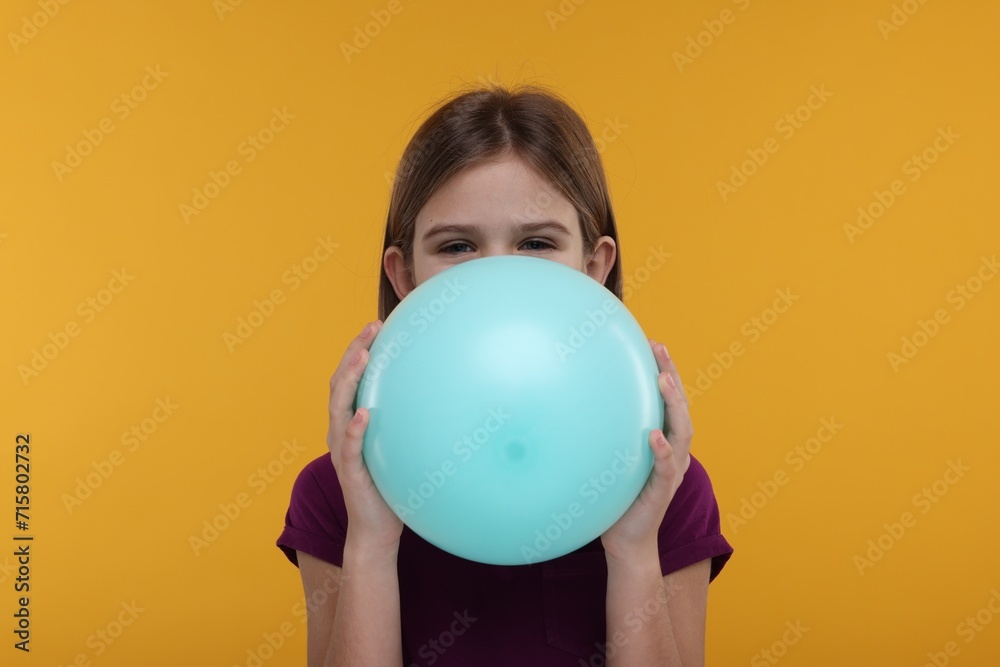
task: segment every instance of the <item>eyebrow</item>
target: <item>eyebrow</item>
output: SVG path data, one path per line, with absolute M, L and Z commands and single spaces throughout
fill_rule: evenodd
M 515 236 L 547 230 L 552 230 L 560 234 L 571 235 L 570 230 L 562 223 L 555 220 L 549 220 L 535 221 L 517 224 L 513 228 Z M 449 234 L 468 234 L 478 231 L 479 227 L 469 224 L 444 223 L 434 226 L 423 235 L 422 240 L 426 241 L 438 236 Z

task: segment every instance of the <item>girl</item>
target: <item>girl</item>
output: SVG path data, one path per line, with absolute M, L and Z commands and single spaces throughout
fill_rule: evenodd
M 659 387 L 665 403 L 666 424 L 649 437 L 655 465 L 645 486 L 629 510 L 598 539 L 568 555 L 532 565 L 496 566 L 468 561 L 439 550 L 405 527 L 380 496 L 363 462 L 360 450 L 370 414 L 353 404 L 373 339 L 391 310 L 421 282 L 457 263 L 484 256 L 521 253 L 555 260 L 584 272 L 621 298 L 622 268 L 614 215 L 598 151 L 582 119 L 558 96 L 534 85 L 510 89 L 499 86 L 467 90 L 438 107 L 418 130 L 403 153 L 392 191 L 384 242 L 378 320 L 367 325 L 351 343 L 331 380 L 329 452 L 307 464 L 296 480 L 279 546 L 300 571 L 306 595 L 308 664 L 346 666 L 596 666 L 703 666 L 708 586 L 734 551 L 721 534 L 718 507 L 707 472 L 689 452 L 692 429 L 681 381 L 664 345 L 649 340 L 660 370 Z

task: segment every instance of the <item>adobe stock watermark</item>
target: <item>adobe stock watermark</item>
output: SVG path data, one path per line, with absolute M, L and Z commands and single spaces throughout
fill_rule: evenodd
M 169 73 L 163 72 L 158 63 L 155 67 L 151 65 L 146 66 L 143 78 L 129 90 L 116 97 L 110 105 L 110 110 L 114 117 L 107 116 L 98 121 L 95 127 L 81 130 L 82 138 L 74 144 L 65 144 L 65 155 L 62 162 L 55 160 L 50 163 L 58 183 L 62 183 L 66 176 L 82 165 L 84 159 L 92 154 L 116 128 L 115 120 L 124 121 L 148 98 L 149 93 L 158 88 Z
M 584 4 L 587 0 L 561 0 L 554 9 L 545 9 L 544 16 L 551 30 L 554 31 L 559 27 L 559 24 L 565 22 L 568 18 L 574 14 L 578 7 Z
M 672 257 L 672 253 L 664 251 L 661 245 L 656 248 L 648 245 L 648 253 L 646 259 L 639 266 L 623 277 L 623 302 L 627 300 L 647 283 L 655 273 L 665 266 L 666 260 Z
M 555 349 L 561 362 L 565 362 L 569 356 L 576 354 L 614 315 L 623 311 L 617 299 L 609 298 L 602 303 L 601 309 L 587 310 L 584 318 L 576 325 L 570 328 L 564 340 L 560 340 L 555 343 Z
M 38 35 L 39 31 L 45 28 L 60 12 L 62 7 L 68 4 L 70 0 L 38 0 L 36 3 L 40 10 L 27 15 L 22 16 L 20 29 L 17 33 L 8 30 L 7 37 L 10 45 L 15 54 L 18 54 L 23 46 L 27 45 L 29 41 Z
M 62 493 L 61 499 L 66 510 L 70 515 L 104 485 L 127 459 L 126 453 L 131 454 L 136 452 L 150 437 L 154 435 L 161 425 L 169 419 L 180 406 L 172 401 L 169 397 L 155 399 L 155 406 L 148 416 L 131 425 L 129 429 L 122 432 L 119 439 L 125 450 L 114 449 L 106 457 L 99 460 L 92 460 L 90 470 L 82 476 L 76 476 L 75 485 L 71 493 Z
M 499 431 L 511 418 L 502 407 L 489 408 L 486 418 L 481 425 L 468 434 L 464 435 L 453 443 L 451 452 L 455 459 L 447 458 L 434 470 L 424 472 L 425 480 L 416 486 L 408 488 L 405 506 L 397 502 L 393 507 L 395 513 L 404 520 L 414 515 L 446 484 L 448 480 L 458 473 L 460 465 L 466 463 L 483 448 L 495 433 Z
M 971 644 L 992 622 L 1000 613 L 1000 590 L 994 587 L 990 591 L 990 596 L 984 605 L 973 614 L 968 615 L 956 625 L 954 633 L 962 638 L 966 645 Z M 927 653 L 927 659 L 922 667 L 944 667 L 950 663 L 952 659 L 960 654 L 961 648 L 956 640 L 950 640 L 945 643 L 941 651 L 932 651 Z
M 741 325 L 740 332 L 747 340 L 746 345 L 742 339 L 735 339 L 721 352 L 713 352 L 713 361 L 706 367 L 696 369 L 694 384 L 684 384 L 685 393 L 690 403 L 697 397 L 703 396 L 734 364 L 737 359 L 745 354 L 749 346 L 759 341 L 763 335 L 781 318 L 800 297 L 789 288 L 775 290 L 776 297 L 770 306 L 766 307 L 758 314 L 751 317 Z
M 892 10 L 887 20 L 881 18 L 876 21 L 876 26 L 882 36 L 884 41 L 888 41 L 889 37 L 894 33 L 899 31 L 919 10 L 928 0 L 904 0 L 900 3 L 893 3 Z
M 16 369 L 24 386 L 28 386 L 31 380 L 38 377 L 40 373 L 49 367 L 69 345 L 70 341 L 82 332 L 81 323 L 74 319 L 70 319 L 58 329 L 47 334 L 48 342 L 42 344 L 40 348 L 32 348 L 29 362 L 18 364 Z M 124 268 L 112 270 L 107 286 L 88 296 L 77 305 L 75 312 L 81 318 L 84 325 L 90 324 L 131 284 L 135 277 Z
M 351 42 L 341 41 L 339 47 L 343 56 L 348 64 L 364 50 L 372 44 L 392 22 L 395 16 L 399 15 L 405 8 L 400 0 L 389 0 L 384 9 L 370 10 L 369 14 L 373 18 L 362 25 L 355 25 Z
M 720 11 L 718 18 L 703 20 L 704 29 L 687 37 L 683 52 L 675 50 L 672 55 L 675 64 L 679 72 L 683 73 L 685 67 L 694 63 L 709 48 L 714 45 L 721 36 L 728 25 L 732 25 L 740 15 L 728 8 Z M 733 4 L 737 5 L 740 11 L 744 11 L 751 6 L 751 0 L 730 0 Z
M 254 644 L 248 647 L 245 652 L 246 657 L 242 664 L 246 667 L 261 667 L 265 663 L 275 657 L 279 650 L 288 644 L 288 640 L 296 634 L 297 630 L 291 621 L 283 621 L 274 630 L 261 633 L 260 640 L 254 640 Z M 323 608 L 327 603 L 331 595 L 339 591 L 340 586 L 339 575 L 333 575 L 332 570 L 328 570 L 324 576 L 321 584 L 309 595 L 308 599 L 304 596 L 290 607 L 291 617 L 299 619 L 299 625 L 306 625 L 309 613 L 316 612 Z
M 409 316 L 408 323 L 415 334 L 421 334 L 443 315 L 449 305 L 453 303 L 468 289 L 468 285 L 455 278 L 445 278 L 443 286 L 438 296 L 419 308 Z M 377 377 L 415 341 L 410 331 L 401 331 L 391 340 L 379 343 L 376 350 L 372 353 L 367 366 L 372 369 L 365 372 L 373 379 Z
M 767 137 L 759 148 L 750 148 L 745 151 L 748 157 L 737 164 L 730 164 L 730 174 L 726 180 L 716 180 L 716 187 L 721 199 L 725 202 L 742 187 L 746 185 L 749 179 L 756 174 L 781 147 L 779 140 L 773 137 Z M 774 123 L 774 128 L 787 143 L 827 102 L 834 94 L 827 90 L 825 84 L 810 86 L 810 94 L 803 103 L 781 117 Z
M 259 467 L 247 477 L 246 485 L 253 495 L 248 491 L 242 491 L 236 494 L 234 498 L 218 504 L 219 511 L 208 519 L 203 520 L 200 529 L 188 536 L 188 543 L 195 556 L 199 556 L 225 532 L 252 505 L 254 498 L 262 494 L 282 475 L 293 465 L 305 450 L 294 438 L 290 441 L 284 440 L 280 452 L 264 465 Z
M 18 574 L 18 566 L 16 563 L 12 565 L 9 556 L 4 558 L 3 563 L 0 563 L 0 584 L 4 584 L 14 575 Z
M 566 533 L 585 514 L 587 507 L 597 502 L 622 476 L 630 473 L 639 465 L 640 457 L 625 450 L 617 450 L 614 457 L 608 467 L 582 484 L 579 489 L 579 494 L 586 504 L 580 501 L 571 501 L 563 512 L 552 513 L 548 524 L 542 528 L 535 530 L 534 541 L 530 544 L 521 544 L 521 552 L 525 564 L 530 564 L 541 559 L 544 553 Z
M 940 332 L 943 326 L 951 322 L 952 314 L 947 307 L 942 306 L 935 309 L 928 319 L 918 318 L 915 329 L 901 337 L 899 347 L 888 352 L 887 359 L 894 373 L 898 373 L 901 367 L 911 362 Z M 980 264 L 974 272 L 947 292 L 944 300 L 956 313 L 962 309 L 981 292 L 987 282 L 991 281 L 1000 271 L 1000 266 L 994 253 L 990 258 L 982 255 Z
M 917 524 L 918 516 L 909 511 L 904 511 L 899 517 L 898 521 L 882 523 L 883 532 L 866 542 L 867 549 L 863 553 L 852 556 L 852 562 L 861 576 L 878 562 Z M 941 477 L 914 494 L 911 499 L 912 506 L 919 511 L 921 515 L 925 515 L 972 469 L 962 463 L 961 459 L 949 460 Z
M 431 638 L 420 646 L 417 652 L 419 657 L 425 660 L 427 665 L 432 665 L 446 653 L 457 642 L 459 637 L 465 634 L 478 619 L 466 609 L 461 612 L 456 611 L 452 612 L 452 618 L 445 629 L 435 637 Z M 407 667 L 421 667 L 420 663 L 412 663 Z
M 242 173 L 244 166 L 252 162 L 275 141 L 276 137 L 285 130 L 296 116 L 288 111 L 287 106 L 272 108 L 272 114 L 268 121 L 255 132 L 249 135 L 236 146 L 236 154 L 244 159 L 242 163 L 237 159 L 229 159 L 219 171 L 210 170 L 206 181 L 200 186 L 193 187 L 191 200 L 182 202 L 178 205 L 179 213 L 185 224 L 190 224 L 191 218 L 200 214 L 230 186 L 234 178 Z
M 299 619 L 299 623 L 303 625 L 307 623 L 309 614 L 321 610 L 328 602 L 333 594 L 338 593 L 340 589 L 339 569 L 335 575 L 334 570 L 328 569 L 325 573 L 321 584 L 306 599 L 305 595 L 292 605 L 290 612 L 292 616 Z
M 757 490 L 746 496 L 741 497 L 738 512 L 727 512 L 726 520 L 730 529 L 735 534 L 759 514 L 775 497 L 782 487 L 786 486 L 795 474 L 802 471 L 804 467 L 816 457 L 844 426 L 836 420 L 835 416 L 822 418 L 814 435 L 806 439 L 804 443 L 798 444 L 788 450 L 783 459 L 791 469 L 791 473 L 782 467 L 775 470 L 773 474 L 764 480 L 756 483 Z
M 799 618 L 794 623 L 786 620 L 785 629 L 780 638 L 767 647 L 752 656 L 750 661 L 751 667 L 768 667 L 776 664 L 787 655 L 791 647 L 795 646 L 810 629 L 803 626 Z
M 244 0 L 212 0 L 212 6 L 220 22 L 224 21 L 227 15 L 235 11 L 239 7 L 243 5 Z
M 892 181 L 886 190 L 873 190 L 873 200 L 858 207 L 855 223 L 844 223 L 842 227 L 848 241 L 852 244 L 872 227 L 894 204 L 903 195 L 907 192 L 907 186 L 904 180 L 897 178 Z M 919 153 L 912 154 L 901 166 L 901 170 L 911 183 L 916 181 L 935 164 L 943 153 L 948 151 L 961 136 L 953 131 L 950 125 L 946 128 L 937 127 L 937 133 L 933 141 Z
M 620 117 L 616 115 L 613 119 L 609 117 L 605 117 L 602 124 L 598 130 L 594 132 L 592 136 L 598 154 L 602 154 L 611 144 L 616 142 L 622 135 L 629 125 L 621 121 Z M 575 159 L 582 160 L 582 156 L 575 156 Z
M 233 332 L 227 331 L 223 332 L 222 339 L 231 355 L 241 346 L 275 314 L 278 306 L 286 303 L 287 296 L 281 287 L 271 290 L 267 297 L 262 300 L 254 299 L 252 309 L 245 315 L 239 315 Z M 289 293 L 294 293 L 324 265 L 333 255 L 333 251 L 339 248 L 340 244 L 333 242 L 329 234 L 325 237 L 317 237 L 311 252 L 285 270 L 281 276 L 281 283 L 288 286 Z
M 90 651 L 80 651 L 67 663 L 67 667 L 89 667 L 92 659 L 103 655 L 118 641 L 129 627 L 133 626 L 140 614 L 146 611 L 144 607 L 139 606 L 133 598 L 130 602 L 124 600 L 118 605 L 122 608 L 105 624 L 98 628 L 85 639 L 85 646 Z M 61 661 L 58 667 L 63 667 Z
M 580 658 L 577 664 L 581 667 L 606 667 L 608 660 L 612 660 L 623 647 L 650 622 L 654 620 L 673 597 L 684 588 L 674 583 L 672 575 L 667 575 L 663 588 L 658 588 L 654 596 L 647 599 L 643 604 L 635 606 L 625 614 L 622 620 L 625 630 L 618 628 L 612 635 L 606 643 L 595 643 L 595 653 L 590 655 L 588 659 Z

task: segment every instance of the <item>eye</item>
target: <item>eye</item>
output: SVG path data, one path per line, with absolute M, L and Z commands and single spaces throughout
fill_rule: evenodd
M 463 242 L 454 242 L 440 247 L 439 254 L 453 255 L 463 254 L 471 248 L 470 244 Z M 550 249 L 555 249 L 555 246 L 547 241 L 540 239 L 531 239 L 522 243 L 522 247 L 528 246 L 526 250 L 533 251 L 542 251 Z
M 550 243 L 541 239 L 532 239 L 527 241 L 522 245 L 535 244 L 536 247 L 529 249 L 533 250 L 537 250 L 552 249 L 555 247 Z
M 451 255 L 460 254 L 460 252 L 454 249 L 464 247 L 468 248 L 469 244 L 462 242 L 455 242 L 441 248 L 438 253 L 442 253 Z

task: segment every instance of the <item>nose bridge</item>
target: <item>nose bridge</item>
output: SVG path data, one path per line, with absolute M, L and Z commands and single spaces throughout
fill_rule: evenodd
M 494 223 L 483 229 L 477 240 L 479 256 L 483 257 L 508 255 L 517 254 L 521 241 L 515 236 L 504 222 Z
M 512 242 L 507 239 L 497 239 L 493 238 L 486 241 L 480 248 L 480 256 L 484 257 L 508 255 L 515 254 L 517 248 L 511 247 Z

